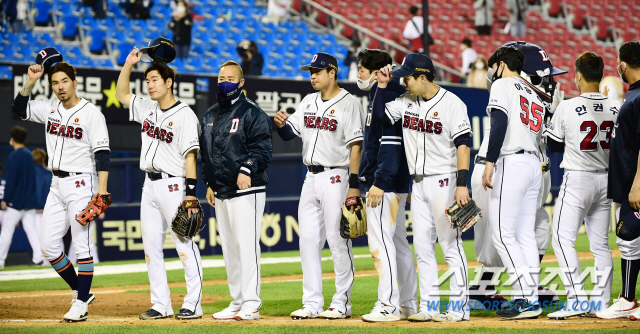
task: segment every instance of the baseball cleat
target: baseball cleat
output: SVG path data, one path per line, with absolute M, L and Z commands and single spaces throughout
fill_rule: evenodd
M 545 303 L 551 303 L 560 301 L 558 296 L 554 291 L 550 289 L 545 287 L 539 286 L 538 289 L 538 300 L 540 304 Z
M 564 320 L 570 317 L 578 316 L 582 316 L 587 313 L 589 313 L 587 311 L 573 310 L 560 310 L 555 312 L 554 312 L 547 315 L 548 318 L 558 320 Z
M 450 312 L 446 311 L 443 313 L 432 316 L 431 320 L 437 322 L 459 322 L 464 320 L 463 318 Z
M 202 318 L 201 314 L 199 315 L 195 313 L 195 312 L 185 308 L 181 308 L 179 312 L 175 314 L 175 318 L 179 320 L 198 319 Z
M 240 309 L 237 309 L 237 307 L 229 306 L 223 310 L 213 314 L 212 317 L 217 320 L 230 320 L 235 319 L 236 316 L 239 311 L 240 313 Z
M 366 322 L 389 322 L 402 320 L 399 314 L 395 314 L 386 307 L 382 305 L 376 305 L 370 313 L 362 316 L 362 320 Z
M 64 315 L 64 320 L 68 322 L 73 322 L 86 321 L 88 316 L 88 305 L 87 303 L 77 299 L 75 299 L 72 305 L 70 310 Z
M 319 314 L 318 312 L 313 312 L 311 308 L 303 307 L 302 308 L 291 313 L 290 315 L 293 320 L 311 319 L 316 318 L 320 315 Z
M 325 319 L 331 320 L 340 319 L 350 318 L 352 316 L 351 311 L 346 312 L 342 312 L 332 307 L 325 311 L 321 313 L 320 313 L 318 317 Z
M 482 310 L 487 309 L 491 310 L 494 306 L 498 306 L 500 308 L 508 304 L 508 300 L 504 297 L 498 294 L 494 294 L 491 292 L 495 292 L 495 289 L 487 289 L 489 290 L 482 289 L 478 286 L 471 286 L 469 289 L 469 298 L 468 305 L 471 310 Z
M 150 309 L 146 311 L 146 312 L 139 315 L 139 319 L 142 320 L 154 320 L 168 318 L 170 318 L 174 315 L 164 315 L 157 311 L 151 308 Z
M 501 318 L 509 320 L 524 319 L 534 319 L 538 317 L 542 312 L 541 307 L 535 305 L 531 305 L 526 299 L 518 299 L 513 301 L 506 307 L 501 310 L 496 312 L 496 315 Z
M 87 304 L 89 305 L 93 303 L 95 299 L 95 295 L 90 291 L 88 295 L 88 297 Z M 71 305 L 76 300 L 78 295 L 78 291 L 76 290 L 72 290 L 72 298 Z
M 630 320 L 635 321 L 640 321 L 640 307 L 636 309 L 634 313 L 632 313 L 629 317 Z
M 638 310 L 638 306 L 635 298 L 630 302 L 620 295 L 617 299 L 616 298 L 610 307 L 602 311 L 596 312 L 596 317 L 603 319 L 628 318 Z
M 407 320 L 411 322 L 424 322 L 431 321 L 433 316 L 425 311 L 421 310 L 419 312 L 409 316 Z
M 235 320 L 241 321 L 246 320 L 256 320 L 260 319 L 259 310 L 254 310 L 246 309 L 242 308 L 237 314 L 235 318 Z
M 400 307 L 400 316 L 401 320 L 406 320 L 412 315 L 416 313 L 416 311 L 415 310 L 410 308 Z

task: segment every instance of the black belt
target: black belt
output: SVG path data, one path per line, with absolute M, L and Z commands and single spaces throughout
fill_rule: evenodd
M 163 175 L 163 173 L 147 172 L 147 175 L 151 181 L 155 181 L 158 180 L 163 179 Z M 176 177 L 165 173 L 166 177 L 164 177 L 165 178 L 171 178 Z
M 327 167 L 319 165 L 310 165 L 312 166 L 307 166 L 308 171 L 314 174 L 315 174 L 336 168 L 338 167 Z
M 61 178 L 65 178 L 71 176 L 79 175 L 83 173 L 80 173 L 68 172 L 57 170 L 53 170 L 52 172 L 54 176 Z
M 521 150 L 514 153 L 515 154 L 522 154 L 526 153 L 530 154 L 535 155 L 537 156 L 537 152 L 531 151 L 529 151 Z
M 476 155 L 474 163 L 477 164 L 486 164 L 486 158 L 478 155 Z

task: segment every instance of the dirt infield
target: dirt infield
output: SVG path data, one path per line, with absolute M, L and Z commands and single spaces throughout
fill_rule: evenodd
M 129 286 L 92 288 L 97 300 L 90 306 L 89 321 L 77 324 L 69 324 L 60 320 L 70 306 L 71 294 L 64 290 L 12 292 L 0 293 L 0 327 L 82 326 L 119 325 L 144 326 L 149 325 L 174 326 L 191 325 L 256 326 L 342 326 L 375 327 L 437 328 L 444 327 L 537 328 L 545 328 L 579 330 L 584 329 L 640 329 L 640 323 L 625 319 L 605 320 L 588 318 L 575 318 L 563 321 L 556 321 L 543 317 L 533 320 L 505 321 L 495 317 L 471 317 L 471 321 L 466 322 L 442 324 L 436 323 L 411 323 L 404 321 L 385 324 L 372 324 L 363 322 L 359 317 L 337 321 L 317 320 L 295 321 L 283 316 L 262 316 L 261 320 L 248 322 L 228 321 L 216 321 L 211 318 L 211 314 L 207 314 L 200 320 L 181 321 L 173 319 L 166 319 L 154 321 L 140 321 L 137 315 L 145 311 L 149 306 L 149 294 L 130 292 L 136 290 L 149 290 L 149 285 L 133 285 Z M 302 274 L 262 278 L 262 283 L 298 281 L 302 279 Z M 204 295 L 201 303 L 205 304 L 227 299 L 227 296 Z M 172 293 L 172 306 L 182 305 L 184 294 Z M 203 282 L 204 285 L 227 285 L 227 280 L 212 280 Z M 375 270 L 356 271 L 357 276 L 376 276 Z M 580 259 L 590 259 L 590 253 L 579 253 Z M 543 262 L 553 262 L 556 258 L 549 254 Z M 171 283 L 170 287 L 184 287 L 186 283 Z M 334 273 L 326 273 L 322 275 L 327 279 L 334 278 Z M 619 252 L 615 249 L 613 257 L 620 257 Z M 442 269 L 446 269 L 446 265 L 441 265 Z M 476 263 L 470 262 L 471 267 Z

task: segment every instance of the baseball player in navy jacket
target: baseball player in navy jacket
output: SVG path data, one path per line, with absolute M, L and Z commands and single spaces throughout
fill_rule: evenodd
M 363 320 L 369 322 L 395 321 L 407 318 L 417 311 L 417 282 L 413 254 L 406 238 L 405 215 L 404 209 L 411 179 L 402 140 L 402 123 L 398 122 L 393 125 L 381 122 L 371 122 L 371 112 L 374 98 L 378 91 L 377 76 L 380 68 L 393 63 L 391 57 L 386 51 L 365 49 L 358 54 L 358 88 L 369 92 L 369 107 L 364 132 L 364 146 L 359 169 L 359 180 L 364 185 L 367 196 L 367 215 L 369 247 L 379 275 L 378 294 L 378 301 L 370 314 L 363 315 Z M 388 84 L 384 98 L 385 103 L 392 101 L 407 91 L 400 83 L 399 78 L 395 78 Z
M 236 62 L 228 61 L 221 66 L 218 78 L 218 102 L 207 111 L 202 120 L 200 142 L 203 165 L 203 178 L 208 187 L 206 196 L 210 205 L 216 208 L 216 216 L 227 274 L 230 293 L 233 299 L 229 307 L 212 315 L 214 319 L 255 320 L 259 318 L 259 311 L 262 304 L 260 297 L 260 242 L 262 218 L 266 199 L 265 188 L 268 183 L 268 178 L 265 172 L 271 161 L 272 150 L 271 121 L 266 113 L 245 96 L 241 88 L 244 84 L 242 69 Z

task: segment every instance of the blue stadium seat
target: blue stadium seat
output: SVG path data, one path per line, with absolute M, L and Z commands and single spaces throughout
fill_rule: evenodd
M 90 67 L 94 67 L 96 66 L 93 61 L 92 59 L 88 58 L 81 58 L 78 62 L 79 66 Z
M 117 45 L 116 49 L 118 52 L 117 60 L 117 64 L 121 66 L 124 65 L 125 62 L 128 55 L 132 50 L 134 46 L 124 42 L 122 42 Z
M 67 16 L 62 18 L 63 27 L 62 32 L 62 34 L 63 38 L 68 39 L 75 39 L 78 34 L 78 26 L 77 26 L 79 21 L 77 17 L 71 16 Z
M 93 53 L 102 53 L 106 48 L 105 40 L 106 34 L 104 31 L 98 30 L 97 29 L 89 32 L 89 36 L 91 37 L 91 41 L 89 45 L 89 50 Z
M 52 21 L 51 13 L 50 13 L 52 8 L 51 3 L 42 0 L 38 0 L 34 5 L 34 9 L 36 10 L 35 23 L 38 25 L 46 25 Z
M 109 68 L 113 68 L 113 64 L 111 60 L 107 59 L 99 59 L 94 62 L 96 66 Z
M 0 44 L 0 60 L 7 61 L 13 61 L 14 59 L 13 57 L 15 52 L 14 47 L 9 45 Z

